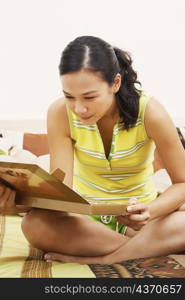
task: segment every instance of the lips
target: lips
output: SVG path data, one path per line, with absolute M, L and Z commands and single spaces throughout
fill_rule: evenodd
M 80 117 L 81 119 L 86 120 L 90 119 L 92 116 L 88 116 L 90 117 Z

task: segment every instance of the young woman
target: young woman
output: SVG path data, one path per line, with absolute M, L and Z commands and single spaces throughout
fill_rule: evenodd
M 40 209 L 31 209 L 23 218 L 22 229 L 29 242 L 34 246 L 46 252 L 45 259 L 66 262 L 109 264 L 131 259 L 156 256 L 183 251 L 185 247 L 185 213 L 183 204 L 185 200 L 185 153 L 173 123 L 165 110 L 159 102 L 136 87 L 137 82 L 137 75 L 132 66 L 132 61 L 128 53 L 112 46 L 99 38 L 91 36 L 83 36 L 75 39 L 63 51 L 59 67 L 64 97 L 53 102 L 48 111 L 48 136 L 51 159 L 50 163 L 51 171 L 59 167 L 66 173 L 64 183 L 88 200 L 95 201 L 109 201 L 117 203 L 128 203 L 128 216 L 96 216 L 92 217 L 71 213 L 51 211 Z M 151 178 L 153 171 L 153 156 L 155 145 L 171 178 L 172 184 L 165 192 L 158 196 Z M 6 199 L 4 190 L 4 202 L 13 204 L 13 196 L 7 194 Z

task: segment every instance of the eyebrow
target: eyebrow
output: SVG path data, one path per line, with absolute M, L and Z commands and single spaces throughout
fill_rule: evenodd
M 93 91 L 86 92 L 81 95 L 89 95 L 87 94 L 98 92 L 97 90 L 91 90 Z M 69 95 L 71 94 L 63 90 L 64 93 Z

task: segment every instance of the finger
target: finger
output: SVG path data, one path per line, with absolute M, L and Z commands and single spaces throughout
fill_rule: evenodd
M 4 214 L 14 214 L 16 213 L 15 200 L 15 196 L 16 192 L 10 189 L 10 193 L 8 197 L 5 201 L 6 201 L 4 205 L 4 211 L 3 209 Z
M 16 205 L 17 211 L 19 213 L 24 213 L 29 211 L 33 208 L 32 207 L 24 206 L 26 205 Z
M 145 222 L 140 222 L 139 224 L 140 228 L 147 224 L 147 221 L 143 221 Z
M 7 203 L 12 190 L 10 188 L 6 187 L 4 189 L 3 195 L 1 197 L 1 208 L 3 215 L 6 211 Z
M 147 221 L 149 218 L 150 217 L 148 212 L 146 212 L 142 214 L 135 214 L 131 215 L 128 217 L 131 221 L 135 221 L 140 222 Z
M 139 225 L 135 226 L 130 227 L 135 231 L 141 231 L 139 230 L 143 227 L 141 226 L 137 226 Z
M 134 231 L 139 231 L 141 228 L 147 224 L 147 221 L 143 222 L 140 222 L 136 224 L 132 225 L 132 229 L 136 230 Z
M 7 201 L 9 197 L 9 195 L 10 195 L 12 190 L 9 188 L 8 187 L 4 187 L 3 194 L 2 195 L 3 201 L 6 200 Z
M 142 226 L 143 225 L 140 225 L 140 222 L 135 222 L 137 221 L 128 220 L 130 221 L 127 221 L 121 224 L 125 224 L 124 225 L 138 231 L 138 229 L 139 231 Z
M 12 190 L 11 190 L 8 199 L 7 197 L 6 206 L 8 208 L 12 207 L 10 208 L 14 208 L 13 207 L 15 208 L 15 199 L 16 192 Z
M 128 202 L 129 205 L 134 205 L 138 203 L 138 201 L 136 197 L 131 197 Z
M 3 185 L 0 184 L 0 198 L 3 194 L 4 192 L 4 188 L 5 189 Z
M 123 224 L 127 226 L 129 226 L 131 224 L 131 220 L 127 217 L 123 217 L 119 216 L 118 218 L 117 216 L 117 220 L 119 224 Z
M 138 212 L 136 211 L 140 212 L 145 211 L 147 208 L 145 204 L 141 203 L 138 204 L 130 206 L 127 207 L 127 210 L 129 213 Z

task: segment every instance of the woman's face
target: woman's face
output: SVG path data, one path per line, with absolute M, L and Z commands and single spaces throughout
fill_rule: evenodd
M 112 86 L 109 86 L 107 82 L 105 81 L 97 74 L 89 71 L 81 70 L 81 71 L 69 73 L 61 76 L 62 83 L 64 95 L 67 103 L 72 111 L 79 117 L 80 121 L 86 124 L 91 125 L 96 123 L 104 117 L 114 117 L 118 112 L 118 108 L 116 102 L 115 94 L 118 90 L 120 85 L 119 78 L 115 82 Z M 118 73 L 118 78 L 120 76 Z

